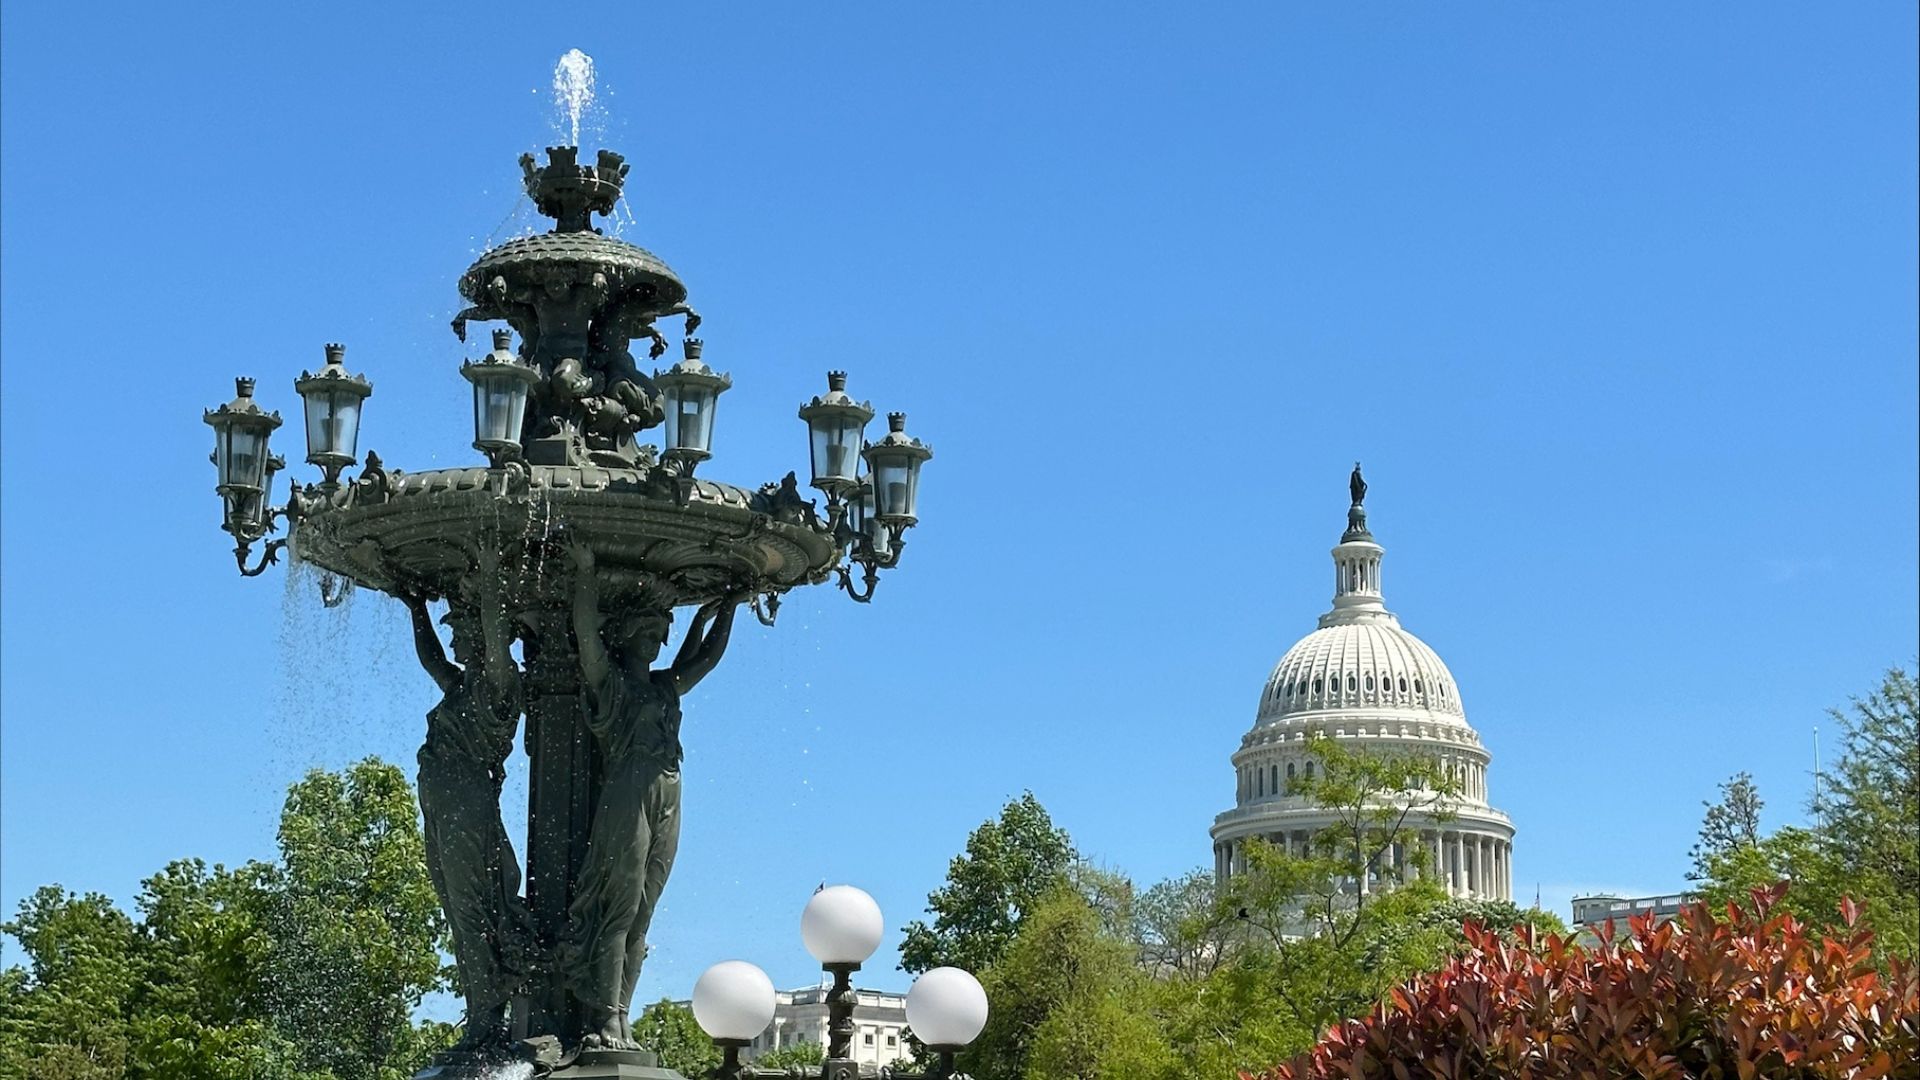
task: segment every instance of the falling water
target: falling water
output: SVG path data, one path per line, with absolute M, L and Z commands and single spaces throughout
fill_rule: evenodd
M 553 80 L 554 100 L 557 108 L 566 112 L 571 146 L 580 146 L 581 119 L 593 105 L 595 76 L 592 59 L 578 49 L 571 49 L 561 57 L 555 69 Z

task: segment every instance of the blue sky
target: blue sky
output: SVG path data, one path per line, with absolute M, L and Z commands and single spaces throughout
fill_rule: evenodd
M 311 581 L 233 574 L 199 414 L 251 373 L 269 405 L 297 412 L 291 381 L 335 339 L 375 384 L 361 443 L 406 470 L 472 461 L 454 279 L 481 249 L 530 224 L 514 158 L 555 140 L 549 73 L 569 47 L 593 54 L 602 93 L 582 139 L 629 155 L 627 237 L 659 253 L 689 282 L 712 364 L 733 374 L 708 474 L 751 486 L 806 465 L 797 407 L 833 366 L 936 445 L 908 558 L 865 609 L 823 589 L 792 597 L 776 630 L 748 626 L 687 711 L 687 830 L 641 994 L 684 994 L 708 962 L 741 956 L 790 985 L 813 977 L 796 931 L 800 904 L 822 879 L 868 887 L 896 928 L 917 913 L 969 829 L 1030 787 L 1088 854 L 1147 883 L 1211 862 L 1207 826 L 1234 796 L 1229 762 L 1272 664 L 1325 607 L 1351 462 L 1365 460 L 1388 603 L 1449 662 L 1493 759 L 1491 795 L 1516 821 L 1515 890 L 1561 908 L 1576 890 L 1664 891 L 1681 885 L 1702 799 L 1737 769 L 1756 775 L 1772 825 L 1799 819 L 1821 712 L 1916 655 L 1916 12 L 1913 4 L 1053 5 L 604 6 L 535 26 L 515 7 L 169 7 L 7 4 L 0 120 L 4 494 L 0 906 L 51 880 L 131 901 L 139 880 L 174 857 L 267 858 L 283 788 L 305 769 L 375 754 L 410 765 L 432 697 L 395 606 L 371 595 L 323 612 Z M 889 936 L 871 981 L 900 986 Z

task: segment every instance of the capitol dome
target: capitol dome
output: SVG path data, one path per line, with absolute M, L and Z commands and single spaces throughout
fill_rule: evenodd
M 1216 873 L 1223 880 L 1244 865 L 1243 843 L 1256 836 L 1288 850 L 1303 851 L 1312 835 L 1334 823 L 1333 814 L 1290 792 L 1295 779 L 1313 777 L 1315 765 L 1305 746 L 1309 734 L 1326 735 L 1354 749 L 1432 755 L 1462 786 L 1444 821 L 1414 811 L 1407 824 L 1426 853 L 1429 867 L 1453 896 L 1511 899 L 1511 821 L 1488 802 L 1487 769 L 1491 756 L 1468 723 L 1455 678 L 1432 648 L 1406 629 L 1385 606 L 1379 583 L 1383 550 L 1368 529 L 1363 502 L 1366 486 L 1355 466 L 1347 528 L 1334 550 L 1335 586 L 1332 609 L 1319 617 L 1318 627 L 1285 652 L 1265 684 L 1252 727 L 1233 756 L 1237 805 L 1216 818 L 1212 831 Z M 1358 886 L 1369 889 L 1414 873 L 1417 860 L 1408 845 L 1396 845 Z

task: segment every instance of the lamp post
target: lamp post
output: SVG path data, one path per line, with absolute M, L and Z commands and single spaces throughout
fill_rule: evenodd
M 861 1066 L 851 1057 L 856 996 L 851 977 L 877 948 L 884 926 L 880 910 L 869 894 L 853 886 L 837 885 L 818 890 L 802 911 L 802 942 L 833 979 L 828 993 L 829 1043 L 817 1080 L 858 1080 Z M 696 1021 L 722 1051 L 723 1059 L 710 1080 L 767 1080 L 808 1077 L 804 1068 L 766 1069 L 742 1063 L 740 1054 L 772 1021 L 777 1003 L 771 982 L 757 966 L 732 959 L 710 967 L 695 984 L 693 1006 Z M 936 1057 L 935 1065 L 922 1074 L 882 1067 L 879 1076 L 893 1080 L 967 1080 L 955 1070 L 954 1057 L 977 1037 L 988 1019 L 988 999 L 976 978 L 962 969 L 941 966 L 919 975 L 907 994 L 906 1010 L 910 1028 Z
M 593 216 L 613 213 L 630 167 L 609 150 L 585 164 L 577 147 L 553 147 L 544 166 L 525 154 L 520 165 L 532 204 L 556 221 L 550 232 L 516 237 L 482 253 L 458 279 L 465 306 L 451 324 L 461 342 L 470 323 L 493 322 L 492 351 L 459 367 L 472 392 L 473 446 L 486 460 L 415 472 L 386 468 L 372 451 L 350 480 L 372 383 L 345 370 L 343 346 L 327 344 L 325 366 L 296 380 L 316 482 L 294 486 L 284 506 L 272 505 L 268 491 L 281 462 L 267 446 L 281 419 L 254 400 L 254 380 L 238 379 L 236 399 L 204 414 L 215 435 L 216 487 L 241 574 L 257 576 L 288 546 L 332 579 L 404 599 L 417 613 L 443 599 L 488 650 L 506 649 L 519 692 L 505 697 L 457 682 L 488 666 L 432 657 L 431 626 L 417 641 L 454 711 L 484 708 L 502 731 L 525 722 L 529 801 L 526 843 L 515 846 L 476 808 L 498 798 L 500 761 L 456 761 L 461 817 L 428 831 L 441 859 L 480 859 L 488 872 L 435 877 L 451 922 L 471 929 L 453 945 L 462 972 L 514 969 L 506 1005 L 469 996 L 468 1037 L 419 1075 L 423 1078 L 487 1077 L 500 1060 L 530 1060 L 562 1077 L 657 1077 L 615 1012 L 648 950 L 622 927 L 648 927 L 672 860 L 623 859 L 634 823 L 595 825 L 602 797 L 635 774 L 621 765 L 627 727 L 670 728 L 646 710 L 678 707 L 655 694 L 590 694 L 589 679 L 654 679 L 651 651 L 627 647 L 640 626 L 664 639 L 678 608 L 702 637 L 701 664 L 717 663 L 736 605 L 747 603 L 769 625 L 785 592 L 838 579 L 855 601 L 868 602 L 880 572 L 898 565 L 904 530 L 915 524 L 918 471 L 932 452 L 904 434 L 904 421 L 871 447 L 864 438 L 874 408 L 847 396 L 843 371 L 803 408 L 813 488 L 825 494 L 825 507 L 803 496 L 796 473 L 753 487 L 696 475 L 719 446 L 715 406 L 733 380 L 702 361 L 702 341 L 685 336 L 681 361 L 645 376 L 629 346 L 643 340 L 664 351 L 660 320 L 681 318 L 687 336 L 699 323 L 684 282 L 654 253 L 592 228 Z M 525 854 L 524 894 L 500 897 L 463 882 L 497 881 L 518 852 Z M 248 553 L 284 519 L 289 529 L 250 567 Z M 629 637 L 583 649 L 579 626 Z M 475 1035 L 511 1029 L 512 1054 Z M 860 957 L 838 960 L 846 997 Z M 679 762 L 677 735 L 658 752 Z M 592 853 L 589 837 L 609 835 Z

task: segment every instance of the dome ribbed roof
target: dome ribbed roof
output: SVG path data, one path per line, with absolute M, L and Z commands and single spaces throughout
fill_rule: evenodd
M 1435 718 L 1464 723 L 1464 712 L 1450 671 L 1430 647 L 1390 617 L 1326 625 L 1307 635 L 1290 648 L 1274 668 L 1262 696 L 1258 722 L 1272 723 L 1315 712 L 1372 708 L 1430 714 Z

